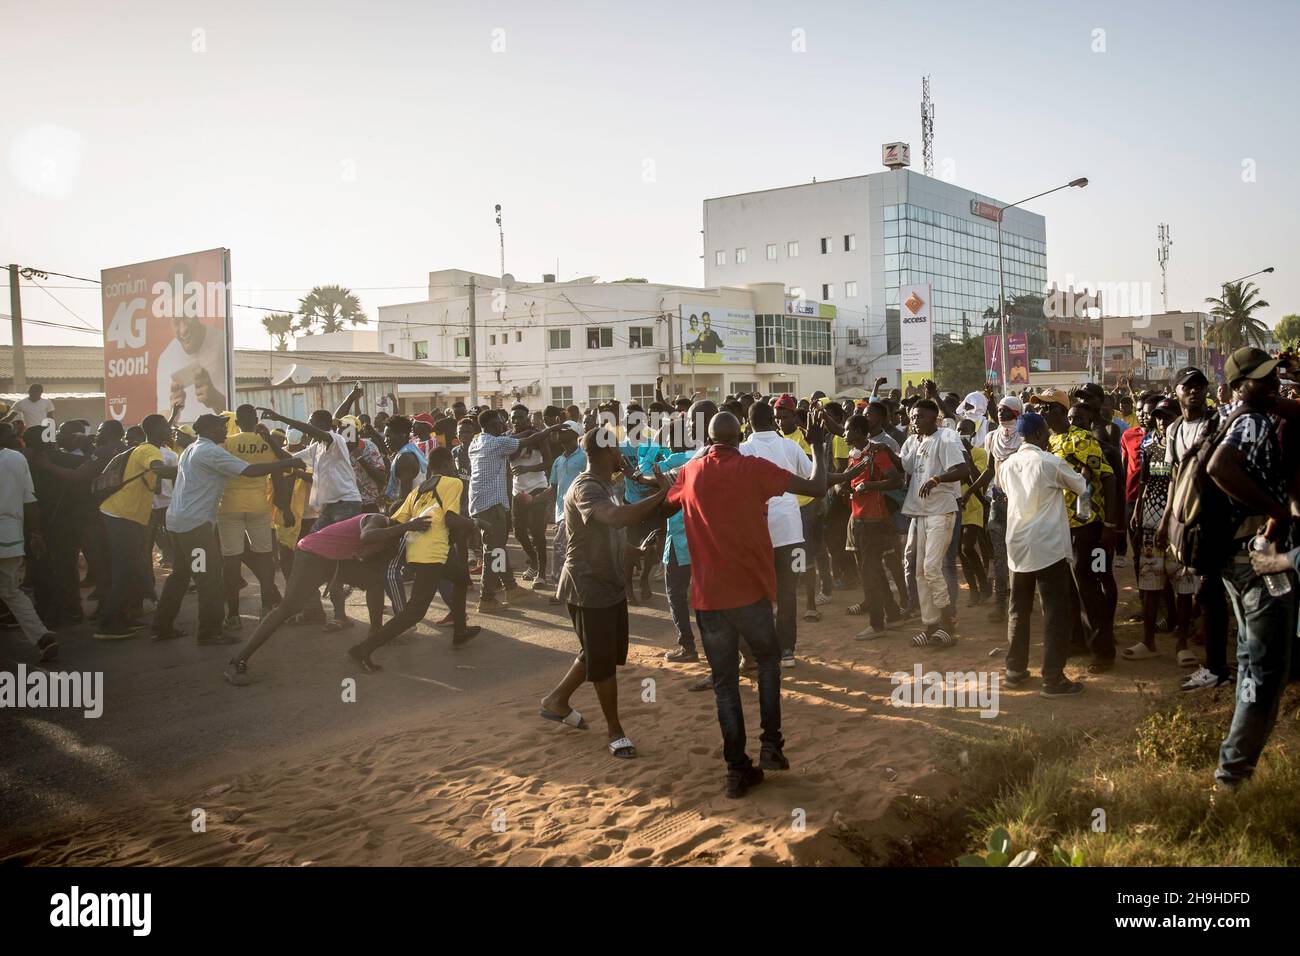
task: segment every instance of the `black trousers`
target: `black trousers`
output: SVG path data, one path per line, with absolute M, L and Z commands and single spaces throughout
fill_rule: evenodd
M 797 614 L 799 573 L 795 570 L 795 552 L 803 548 L 803 544 L 793 544 L 773 548 L 777 585 L 776 622 L 777 640 L 782 653 L 794 651 L 797 637 Z
M 404 609 L 381 628 L 373 632 L 357 648 L 358 654 L 364 657 L 415 625 L 423 619 L 444 578 L 451 579 L 453 589 L 450 604 L 455 633 L 459 634 L 466 629 L 466 596 L 469 584 L 469 575 L 458 559 L 445 564 L 441 563 L 428 564 L 408 561 L 407 567 L 414 570 L 414 581 L 410 597 Z
M 533 496 L 531 501 L 525 502 L 516 497 L 513 509 L 514 533 L 530 564 L 542 576 L 546 575 L 547 561 L 546 530 L 548 519 L 554 507 L 548 495 Z
M 1116 655 L 1114 636 L 1114 619 L 1117 603 L 1117 589 L 1113 573 L 1113 554 L 1101 547 L 1102 524 L 1099 520 L 1071 530 L 1075 561 L 1073 574 L 1077 589 L 1079 605 L 1074 616 L 1073 632 L 1077 642 L 1086 643 L 1094 660 L 1113 661 Z
M 1071 614 L 1073 604 L 1071 574 L 1068 561 L 1064 559 L 1039 571 L 1010 573 L 1010 601 L 1008 627 L 1009 648 L 1006 660 L 1007 672 L 1028 672 L 1030 625 L 1036 587 L 1042 603 L 1044 614 L 1044 650 L 1042 677 L 1045 685 L 1058 684 L 1064 677 L 1063 670 L 1068 654 L 1068 646 L 1073 625 Z
M 1204 617 L 1206 656 L 1205 667 L 1222 678 L 1229 675 L 1227 652 L 1228 618 L 1228 603 L 1222 577 L 1219 573 L 1199 577 L 1196 601 Z
M 872 628 L 880 629 L 884 626 L 886 614 L 893 617 L 900 612 L 887 582 L 883 565 L 883 556 L 887 549 L 894 547 L 896 543 L 896 535 L 889 520 L 868 521 L 855 519 L 852 523 L 853 540 L 864 605 Z
M 171 631 L 193 574 L 198 594 L 198 636 L 200 640 L 219 637 L 222 631 L 224 604 L 223 563 L 215 524 L 208 523 L 186 532 L 169 532 L 173 547 L 173 567 L 160 594 L 153 625 L 154 632 L 166 634 Z

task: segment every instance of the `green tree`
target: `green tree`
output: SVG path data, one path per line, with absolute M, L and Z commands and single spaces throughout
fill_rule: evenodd
M 975 336 L 962 341 L 935 342 L 934 351 L 935 366 L 934 378 L 941 392 L 953 391 L 962 394 L 982 389 L 987 380 L 984 362 L 984 349 L 982 337 Z
M 272 313 L 263 317 L 261 322 L 265 330 L 274 340 L 276 350 L 283 351 L 288 350 L 288 341 L 295 328 L 295 316 L 291 313 Z
M 295 329 L 302 334 L 312 334 L 316 332 L 323 334 L 341 331 L 348 325 L 365 325 L 369 320 L 362 309 L 359 298 L 349 290 L 337 285 L 314 287 L 310 293 L 300 300 L 298 313 L 299 319 Z
M 1207 298 L 1206 303 L 1211 306 L 1210 313 L 1217 319 L 1211 325 L 1207 333 L 1207 340 L 1225 354 L 1247 345 L 1263 347 L 1268 331 L 1266 325 L 1253 314 L 1260 309 L 1269 307 L 1269 303 L 1259 298 L 1257 286 L 1250 282 L 1226 283 L 1221 298 Z
M 1286 348 L 1293 349 L 1300 345 L 1300 314 L 1288 314 L 1280 320 L 1274 330 L 1275 335 L 1281 344 Z

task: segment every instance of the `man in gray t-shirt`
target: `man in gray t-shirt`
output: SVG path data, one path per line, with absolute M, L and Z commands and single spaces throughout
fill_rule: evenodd
M 634 504 L 618 505 L 612 477 L 622 465 L 618 437 L 603 425 L 588 432 L 581 442 L 587 457 L 587 468 L 573 480 L 564 498 L 564 518 L 567 540 L 556 596 L 567 604 L 581 651 L 559 684 L 541 702 L 540 717 L 586 730 L 586 720 L 569 704 L 570 695 L 586 681 L 593 683 L 608 729 L 608 752 L 619 758 L 636 757 L 635 748 L 621 726 L 617 705 L 616 667 L 626 662 L 628 643 L 627 589 L 625 571 L 626 527 L 634 527 L 658 513 L 668 486 L 667 479 L 661 479 L 662 490 Z

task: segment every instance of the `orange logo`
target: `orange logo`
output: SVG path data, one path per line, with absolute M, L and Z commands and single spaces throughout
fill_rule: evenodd
M 914 290 L 909 297 L 904 303 L 914 316 L 925 306 L 925 302 Z

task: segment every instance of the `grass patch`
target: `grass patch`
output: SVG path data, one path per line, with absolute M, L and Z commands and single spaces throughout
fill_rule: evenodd
M 940 804 L 910 813 L 911 834 L 891 844 L 882 862 L 891 865 L 952 865 L 960 855 L 983 852 L 989 835 L 1001 827 L 1011 836 L 1011 854 L 1033 849 L 1039 865 L 1049 865 L 1063 853 L 1085 866 L 1300 866 L 1300 685 L 1287 689 L 1275 729 L 1253 780 L 1236 794 L 1217 793 L 1212 786 L 1219 745 L 1231 721 L 1233 696 L 1224 692 L 1150 700 L 1145 716 L 1092 731 L 1044 735 L 1020 728 L 996 738 L 952 741 L 961 780 L 955 792 Z

